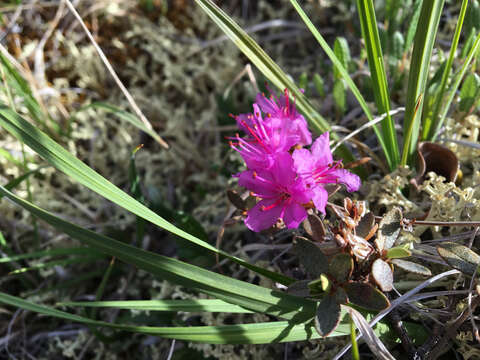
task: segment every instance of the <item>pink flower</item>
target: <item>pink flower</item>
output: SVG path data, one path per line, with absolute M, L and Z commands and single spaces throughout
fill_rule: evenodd
M 252 191 L 252 195 L 262 199 L 252 208 L 248 211 L 245 223 L 248 228 L 256 232 L 269 228 L 276 223 L 278 219 L 282 219 L 288 228 L 297 228 L 302 221 L 307 217 L 307 212 L 302 205 L 308 203 L 311 198 L 311 194 L 303 180 L 298 178 L 293 166 L 293 159 L 289 153 L 284 153 L 278 155 L 270 169 L 257 171 L 249 170 L 243 172 L 238 175 L 240 185 Z
M 266 121 L 262 118 L 260 110 L 257 104 L 253 104 L 254 114 L 242 114 L 235 117 L 238 126 L 247 134 L 247 138 L 241 138 L 238 134 L 231 139 L 230 146 L 241 154 L 249 169 L 253 170 L 270 168 L 278 154 L 287 152 L 299 142 L 299 136 L 288 134 L 286 126 L 279 127 L 275 127 L 271 121 Z
M 308 129 L 308 125 L 305 119 L 296 109 L 295 102 L 290 102 L 288 89 L 284 89 L 284 94 L 278 99 L 270 89 L 271 96 L 268 98 L 262 93 L 257 94 L 256 98 L 256 102 L 262 111 L 267 114 L 268 121 L 271 122 L 274 128 L 286 128 L 286 132 L 291 136 L 297 136 L 298 138 L 297 143 L 301 145 L 309 145 L 312 141 L 311 134 Z
M 323 184 L 334 183 L 339 183 L 344 184 L 349 192 L 356 191 L 360 188 L 361 182 L 359 177 L 346 170 L 341 168 L 341 161 L 334 162 L 329 144 L 329 133 L 327 132 L 317 138 L 312 146 L 310 151 L 306 149 L 298 149 L 294 151 L 292 155 L 295 168 L 300 178 L 302 178 L 312 191 L 312 199 L 314 204 L 319 211 L 325 213 L 325 208 L 328 198 L 328 192 L 324 189 Z

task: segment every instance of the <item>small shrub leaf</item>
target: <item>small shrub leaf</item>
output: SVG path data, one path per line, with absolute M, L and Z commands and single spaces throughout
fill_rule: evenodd
M 444 242 L 437 246 L 437 251 L 440 256 L 451 266 L 456 269 L 468 275 L 473 275 L 473 274 L 480 263 L 480 256 L 467 247 L 462 245 L 451 242 Z
M 356 235 L 361 237 L 364 238 L 368 235 L 375 224 L 375 217 L 373 213 L 372 212 L 368 212 L 368 213 L 364 215 L 355 229 Z
M 329 265 L 329 273 L 340 283 L 347 281 L 350 277 L 352 273 L 354 265 L 352 257 L 348 254 L 344 253 L 341 253 L 334 256 Z
M 369 310 L 379 311 L 385 309 L 390 305 L 389 301 L 385 295 L 377 289 L 371 285 L 367 283 L 357 282 L 352 282 L 347 284 L 344 288 L 347 294 L 349 302 Z
M 315 318 L 315 327 L 318 333 L 323 337 L 327 337 L 330 333 L 334 331 L 340 321 L 341 315 L 341 307 L 336 301 L 333 296 L 328 295 L 323 298 L 318 307 Z
M 375 281 L 382 291 L 387 292 L 393 290 L 393 273 L 390 265 L 381 259 L 376 259 L 372 265 L 372 269 L 371 273 Z
M 317 245 L 305 238 L 301 237 L 296 237 L 294 241 L 294 250 L 298 257 L 300 262 L 305 268 L 306 271 L 314 278 L 318 278 L 323 273 L 328 272 L 328 260 L 321 250 L 319 249 Z
M 424 266 L 421 265 L 413 262 L 400 259 L 394 259 L 390 262 L 402 269 L 409 272 L 415 273 L 421 275 L 430 276 L 432 275 L 430 270 Z
M 377 233 L 377 238 L 375 242 L 379 251 L 387 250 L 391 248 L 394 244 L 399 234 L 402 227 L 401 222 L 403 217 L 400 209 L 395 207 L 385 214 L 383 218 L 379 224 L 379 229 Z
M 287 291 L 287 293 L 296 296 L 302 297 L 306 297 L 310 296 L 310 290 L 308 285 L 310 281 L 311 280 L 301 280 L 295 282 L 288 286 Z
M 387 252 L 386 256 L 390 259 L 403 258 L 411 256 L 411 252 L 403 247 L 394 247 L 390 249 Z

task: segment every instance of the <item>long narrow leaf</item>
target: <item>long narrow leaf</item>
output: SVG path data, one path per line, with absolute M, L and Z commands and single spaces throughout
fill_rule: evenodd
M 38 258 L 43 257 L 50 257 L 66 255 L 92 255 L 92 250 L 86 247 L 79 247 L 77 248 L 64 248 L 45 250 L 10 256 L 0 258 L 0 264 L 15 261 L 26 259 Z M 11 190 L 9 189 L 5 186 L 6 190 Z
M 7 197 L 31 213 L 52 226 L 100 252 L 110 256 L 114 256 L 120 260 L 133 265 L 150 273 L 157 277 L 189 288 L 193 288 L 212 296 L 257 312 L 265 313 L 289 320 L 305 321 L 313 317 L 316 307 L 315 302 L 265 288 L 215 273 L 187 263 L 140 249 L 112 239 L 63 220 L 32 204 L 22 199 L 0 186 L 0 193 Z
M 256 272 L 286 285 L 291 284 L 291 279 L 256 266 L 249 264 L 245 261 L 217 249 L 213 246 L 173 225 L 117 187 L 71 154 L 45 134 L 33 126 L 19 115 L 4 105 L 0 105 L 0 125 L 14 136 L 27 145 L 57 169 L 109 200 L 137 215 L 174 234 L 179 236 L 213 252 L 224 256 Z
M 460 37 L 461 31 L 463 24 L 468 3 L 468 0 L 463 0 L 459 16 L 457 22 L 452 44 L 450 50 L 449 56 L 444 70 L 442 76 L 440 89 L 436 97 L 434 110 L 432 116 L 425 119 L 423 124 L 422 135 L 422 140 L 432 140 L 440 128 L 442 124 L 439 117 L 440 110 L 442 106 L 448 78 L 451 72 L 452 67 Z
M 385 118 L 382 122 L 381 128 L 388 153 L 387 159 L 390 170 L 394 170 L 400 162 L 400 158 L 394 123 L 390 115 L 390 101 L 385 68 L 377 24 L 373 2 L 372 0 L 357 0 L 357 6 L 362 30 L 362 34 L 367 52 L 368 62 L 372 80 L 375 101 L 380 114 L 387 114 Z
M 119 301 L 102 301 L 80 302 L 66 302 L 58 303 L 57 306 L 80 307 L 109 308 L 131 310 L 176 312 L 180 311 L 187 312 L 217 312 L 240 313 L 251 313 L 251 311 L 242 307 L 217 299 L 201 299 L 197 300 L 141 300 Z
M 209 326 L 175 327 L 154 327 L 131 325 L 115 324 L 102 321 L 97 321 L 40 305 L 4 293 L 0 293 L 0 302 L 9 305 L 41 314 L 95 326 L 107 327 L 119 330 L 152 335 L 166 338 L 215 344 L 262 344 L 280 342 L 297 341 L 320 338 L 311 325 L 301 324 L 295 324 L 285 321 L 235 325 Z M 340 324 L 334 332 L 329 336 L 342 336 L 348 334 L 348 325 Z
M 445 0 L 431 0 L 422 2 L 422 7 L 415 37 L 411 63 L 409 72 L 404 127 L 404 141 L 401 165 L 406 165 L 411 160 L 416 149 L 419 134 L 425 90 L 430 69 L 430 62 L 441 13 L 444 5 Z
M 450 87 L 447 99 L 442 105 L 443 107 L 440 115 L 435 133 L 433 135 L 433 141 L 436 137 L 441 127 L 445 120 L 447 114 L 450 108 L 450 106 L 460 85 L 460 84 L 466 73 L 474 56 L 478 53 L 480 46 L 480 32 L 476 38 L 458 74 Z

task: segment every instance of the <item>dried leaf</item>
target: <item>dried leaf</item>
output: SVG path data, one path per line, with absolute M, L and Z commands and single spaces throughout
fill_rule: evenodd
M 467 247 L 462 245 L 451 242 L 444 242 L 437 246 L 437 251 L 442 258 L 451 266 L 456 269 L 464 273 L 469 275 L 473 275 L 477 268 L 480 263 L 480 256 Z
M 393 273 L 391 268 L 388 263 L 379 258 L 380 259 L 376 259 L 372 265 L 371 273 L 375 281 L 382 291 L 387 292 L 393 290 Z
M 417 176 L 415 180 L 417 184 L 421 184 L 423 181 L 426 174 L 431 171 L 446 178 L 447 182 L 455 182 L 459 167 L 459 163 L 456 155 L 449 149 L 444 146 L 435 143 L 427 142 L 421 142 L 418 147 L 417 154 Z
M 394 247 L 388 250 L 386 256 L 387 258 L 392 259 L 399 258 L 403 258 L 411 256 L 411 252 L 403 247 L 399 246 L 400 247 Z
M 318 242 L 320 242 L 324 241 L 326 230 L 322 220 L 321 219 L 318 215 L 314 214 L 309 214 L 307 219 L 303 222 L 303 226 L 307 234 L 314 240 Z
M 365 238 L 369 235 L 371 229 L 374 227 L 375 223 L 375 217 L 373 213 L 369 212 L 363 216 L 358 225 L 355 229 L 356 235 Z
M 344 288 L 347 294 L 349 302 L 369 310 L 379 311 L 385 309 L 390 305 L 389 301 L 384 294 L 375 288 L 371 285 L 367 283 L 357 282 L 352 282 L 345 285 Z
M 350 315 L 356 326 L 362 334 L 363 338 L 369 347 L 371 351 L 378 359 L 385 360 L 395 360 L 395 359 L 386 348 L 384 344 L 381 341 L 376 335 L 374 331 L 370 326 L 367 321 L 360 312 L 348 306 L 344 306 L 344 308 Z
M 329 273 L 340 283 L 347 281 L 350 277 L 352 273 L 354 265 L 352 257 L 346 253 L 341 253 L 334 256 L 329 265 Z
M 308 285 L 310 281 L 311 280 L 301 280 L 295 282 L 288 286 L 287 290 L 287 294 L 288 293 L 292 295 L 302 297 L 306 297 L 310 296 L 310 290 Z
M 318 333 L 323 337 L 328 336 L 331 332 L 335 330 L 340 320 L 341 316 L 341 309 L 340 305 L 335 300 L 333 296 L 328 295 L 323 298 L 318 307 L 315 318 L 315 327 Z
M 426 267 L 416 263 L 410 261 L 406 261 L 401 259 L 392 259 L 391 263 L 397 266 L 406 271 L 418 274 L 420 275 L 431 276 L 431 271 L 427 268 Z
M 403 218 L 401 210 L 399 208 L 395 207 L 385 214 L 380 222 L 376 240 L 375 241 L 378 250 L 381 251 L 390 249 L 394 244 L 400 232 L 402 227 L 401 223 Z
M 294 250 L 298 257 L 300 262 L 305 268 L 308 273 L 314 278 L 318 278 L 323 273 L 328 272 L 328 260 L 326 257 L 316 244 L 303 237 L 296 237 L 294 241 Z

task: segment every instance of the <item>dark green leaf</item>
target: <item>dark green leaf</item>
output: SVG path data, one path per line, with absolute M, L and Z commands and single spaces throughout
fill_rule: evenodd
M 468 275 L 473 275 L 477 268 L 480 263 L 480 256 L 467 247 L 453 242 L 444 242 L 437 246 L 437 251 L 442 258 L 451 266 L 456 269 Z
M 287 291 L 287 293 L 296 296 L 302 297 L 306 297 L 310 296 L 310 291 L 309 286 L 310 280 L 301 280 L 295 282 L 288 286 Z
M 300 262 L 305 268 L 308 273 L 314 278 L 318 278 L 323 273 L 328 272 L 328 260 L 326 257 L 316 244 L 302 237 L 296 237 L 294 241 L 294 250 L 298 257 Z
M 422 275 L 429 276 L 431 275 L 431 271 L 427 268 L 423 266 L 413 262 L 400 259 L 392 259 L 391 263 L 397 266 L 406 271 Z
M 354 265 L 352 257 L 346 253 L 341 253 L 334 256 L 329 265 L 329 273 L 340 283 L 347 281 L 350 277 L 352 273 Z
M 361 237 L 364 238 L 368 235 L 375 224 L 375 217 L 373 213 L 369 212 L 364 215 L 355 229 L 356 235 Z
M 345 285 L 344 288 L 347 294 L 349 302 L 369 310 L 379 311 L 385 309 L 390 305 L 389 301 L 385 295 L 377 289 L 371 285 L 367 283 L 357 282 L 352 282 Z
M 341 307 L 336 301 L 333 296 L 327 295 L 322 299 L 318 307 L 315 318 L 315 327 L 320 336 L 325 337 L 329 336 L 335 329 L 340 322 L 341 314 Z
M 376 240 L 375 241 L 378 250 L 381 251 L 390 249 L 394 244 L 400 232 L 402 227 L 401 222 L 403 218 L 401 210 L 398 208 L 394 208 L 386 213 L 380 222 Z

